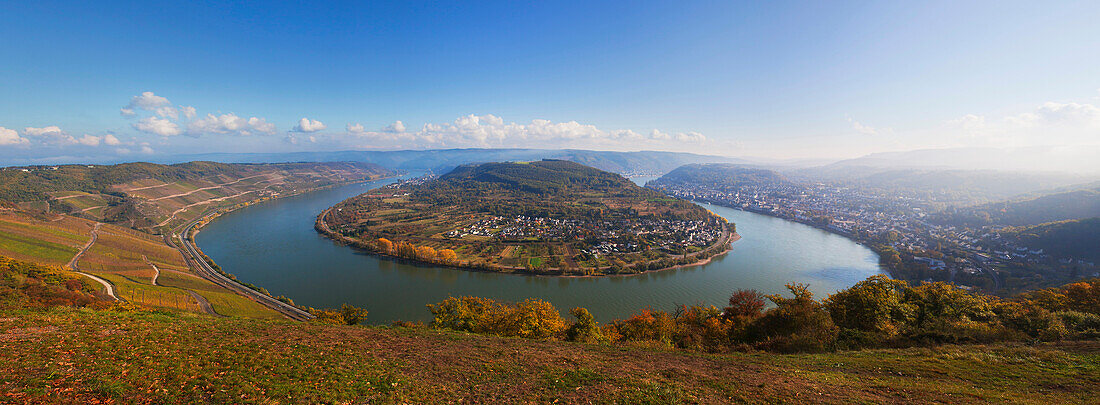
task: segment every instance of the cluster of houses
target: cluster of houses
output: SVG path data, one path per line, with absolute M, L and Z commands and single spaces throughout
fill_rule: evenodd
M 717 223 L 705 221 L 685 221 L 658 219 L 582 221 L 539 217 L 517 216 L 513 217 L 491 216 L 464 227 L 447 232 L 443 236 L 450 238 L 462 238 L 473 236 L 512 240 L 531 238 L 546 240 L 568 241 L 595 237 L 599 242 L 591 253 L 615 253 L 634 252 L 640 249 L 636 244 L 620 240 L 626 237 L 644 239 L 654 245 L 663 247 L 684 246 L 707 246 L 721 237 L 722 227 Z
M 1054 263 L 1056 259 L 1037 249 L 1017 245 L 1001 237 L 994 227 L 967 228 L 930 222 L 931 203 L 916 195 L 896 190 L 885 191 L 825 183 L 807 184 L 777 182 L 744 184 L 729 186 L 709 184 L 682 184 L 662 185 L 661 190 L 673 196 L 696 201 L 704 201 L 801 222 L 866 243 L 884 241 L 900 252 L 911 252 L 910 260 L 927 266 L 930 270 L 943 272 L 942 280 L 953 280 L 957 271 L 970 274 L 986 273 L 997 281 L 994 265 Z M 1056 262 L 1064 264 L 1074 263 L 1090 266 L 1095 264 L 1078 259 L 1060 258 Z M 931 251 L 943 253 L 943 258 L 927 257 L 921 253 Z

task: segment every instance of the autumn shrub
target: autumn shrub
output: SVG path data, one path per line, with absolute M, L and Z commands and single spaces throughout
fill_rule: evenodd
M 620 341 L 647 342 L 654 342 L 664 346 L 671 346 L 675 324 L 672 316 L 663 311 L 655 311 L 646 309 L 628 319 L 612 322 L 609 333 L 614 336 Z
M 575 317 L 576 321 L 566 329 L 566 340 L 587 343 L 595 343 L 604 341 L 605 339 L 595 319 L 587 309 L 581 307 L 577 307 L 570 310 L 571 315 Z
M 1000 316 L 1000 323 L 1012 331 L 1023 334 L 1025 338 L 1029 339 L 1050 341 L 1059 340 L 1070 334 L 1061 319 L 1049 310 L 1035 305 L 1028 305 L 1016 303 L 1002 303 L 997 305 L 995 310 Z
M 728 340 L 732 343 L 745 341 L 748 326 L 754 321 L 762 315 L 766 302 L 766 296 L 755 290 L 740 289 L 733 292 L 728 301 L 728 306 L 723 309 L 722 315 L 728 323 Z
M 845 290 L 839 291 L 825 299 L 823 303 L 833 322 L 839 329 L 840 344 L 845 347 L 862 347 L 880 345 L 892 339 L 914 319 L 915 307 L 913 303 L 906 301 L 906 292 L 909 287 L 904 281 L 890 279 L 883 275 L 875 275 Z
M 1100 315 L 1085 312 L 1073 311 L 1059 311 L 1053 313 L 1062 323 L 1070 334 L 1075 338 L 1086 339 L 1095 339 L 1100 338 Z
M 994 312 L 994 303 L 1000 300 L 996 298 L 971 293 L 944 282 L 923 283 L 905 290 L 905 301 L 913 307 L 913 319 L 902 333 L 906 344 L 966 343 L 977 342 L 989 342 L 1003 339 L 1012 334 L 1000 324 L 998 315 Z
M 528 299 L 517 304 L 505 307 L 504 320 L 496 333 L 503 336 L 512 336 L 533 339 L 549 339 L 559 335 L 566 330 L 565 322 L 556 308 L 546 301 L 535 299 Z
M 335 310 L 331 309 L 321 309 L 309 308 L 306 310 L 315 316 L 314 322 L 338 325 L 357 325 L 361 323 L 366 319 L 368 312 L 364 309 L 349 305 L 345 303 L 340 308 Z
M 428 306 L 433 315 L 432 327 L 487 334 L 534 339 L 549 339 L 559 335 L 565 331 L 566 326 L 558 311 L 548 302 L 536 299 L 529 299 L 517 304 L 508 305 L 484 298 L 466 296 L 457 298 L 451 297 L 439 303 Z
M 90 305 L 101 300 L 97 297 L 98 288 L 92 286 L 78 274 L 57 268 L 20 261 L 0 256 L 0 308 L 69 306 L 82 307 Z
M 714 352 L 727 351 L 730 345 L 730 329 L 733 324 L 731 320 L 723 316 L 723 312 L 713 306 L 681 306 L 673 318 L 675 327 L 673 332 L 674 342 L 677 348 Z
M 450 297 L 436 304 L 429 304 L 428 308 L 433 313 L 433 319 L 430 326 L 434 328 L 439 328 L 476 333 L 490 333 L 498 328 L 497 324 L 501 321 L 504 311 L 503 305 L 491 299 L 467 296 L 461 297 Z
M 822 304 L 814 300 L 806 284 L 787 284 L 787 289 L 793 294 L 793 298 L 787 298 L 777 294 L 766 296 L 776 306 L 767 311 L 749 326 L 747 337 L 749 341 L 756 343 L 758 347 L 768 350 L 783 352 L 820 352 L 835 349 L 838 330 Z

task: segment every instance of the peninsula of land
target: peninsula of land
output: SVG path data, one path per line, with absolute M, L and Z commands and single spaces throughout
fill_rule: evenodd
M 420 178 L 382 187 L 344 201 L 318 215 L 316 229 L 329 237 L 375 253 L 403 259 L 485 271 L 570 276 L 591 276 L 639 273 L 701 262 L 726 251 L 736 236 L 733 224 L 697 205 L 640 187 L 619 175 L 566 161 L 545 160 L 520 163 L 490 163 L 462 166 L 438 178 Z

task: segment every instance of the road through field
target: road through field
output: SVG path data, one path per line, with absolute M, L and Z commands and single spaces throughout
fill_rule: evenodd
M 74 271 L 100 283 L 105 287 L 106 294 L 115 300 L 119 300 L 114 291 L 112 284 L 105 280 L 96 276 L 83 272 L 79 271 L 78 262 L 82 256 L 96 241 L 98 237 L 98 231 L 102 224 L 97 222 L 91 232 L 91 238 L 70 261 L 67 266 Z
M 170 237 L 166 235 L 165 240 L 168 245 L 179 250 L 196 271 L 198 275 L 214 283 L 238 294 L 249 298 L 291 319 L 302 321 L 313 319 L 313 315 L 296 307 L 278 300 L 272 297 L 253 290 L 223 275 L 212 268 L 206 261 L 193 244 L 187 237 L 191 230 L 199 221 L 203 217 L 199 217 L 186 224 L 179 233 L 182 245 L 177 247 Z

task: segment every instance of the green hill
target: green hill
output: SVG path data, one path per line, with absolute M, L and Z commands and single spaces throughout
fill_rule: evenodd
M 953 213 L 943 214 L 944 220 L 958 223 L 976 225 L 986 225 L 990 224 L 1019 226 L 1040 224 L 1042 223 L 1100 217 L 1100 187 L 1090 187 L 1027 198 L 987 204 L 959 210 Z
M 725 188 L 732 188 L 747 185 L 786 183 L 787 179 L 775 171 L 764 169 L 758 169 L 729 164 L 690 164 L 679 167 L 648 184 L 653 186 L 672 185 L 679 184 L 704 185 Z
M 1086 219 L 1062 221 L 1030 226 L 1007 228 L 1001 231 L 1002 235 L 1014 241 L 1019 245 L 1033 249 L 1043 249 L 1045 253 L 1058 257 L 1078 258 L 1096 262 L 1100 260 L 1100 218 L 1090 218 Z

